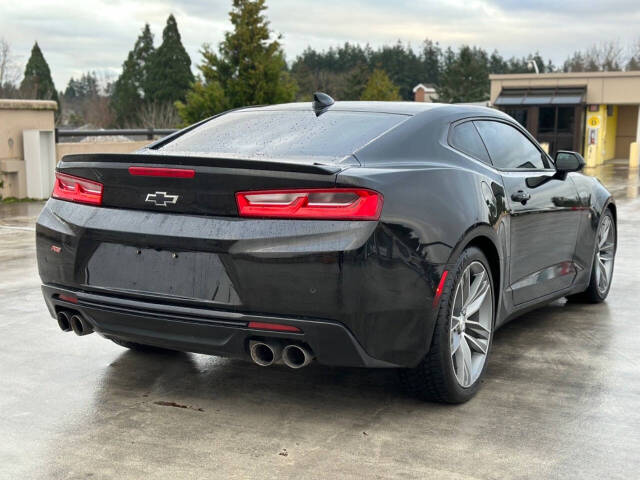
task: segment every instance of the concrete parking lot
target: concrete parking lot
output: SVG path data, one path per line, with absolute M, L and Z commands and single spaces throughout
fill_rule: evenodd
M 133 353 L 95 335 L 80 338 L 70 333 L 62 333 L 48 313 L 41 297 L 35 259 L 33 223 L 42 203 L 0 205 L 0 478 L 78 479 L 287 478 L 436 478 L 440 479 L 531 478 L 640 478 L 640 203 L 637 171 L 629 173 L 622 165 L 610 165 L 596 172 L 617 196 L 619 208 L 619 245 L 612 290 L 607 302 L 599 305 L 567 304 L 564 299 L 515 320 L 497 332 L 485 382 L 477 397 L 465 405 L 451 406 L 423 403 L 406 395 L 398 385 L 394 371 L 329 368 L 315 365 L 297 372 L 283 367 L 261 368 L 247 362 L 190 354 Z

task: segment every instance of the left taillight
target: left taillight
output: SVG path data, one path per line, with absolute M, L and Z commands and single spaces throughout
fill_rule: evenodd
M 95 205 L 102 205 L 103 186 L 102 183 L 70 175 L 56 171 L 55 174 L 55 180 L 52 197 L 73 202 Z
M 340 188 L 330 189 L 309 189 L 254 191 L 236 192 L 236 199 L 239 216 L 244 217 L 295 219 L 355 220 L 378 220 L 382 211 L 383 197 L 380 193 L 366 189 Z

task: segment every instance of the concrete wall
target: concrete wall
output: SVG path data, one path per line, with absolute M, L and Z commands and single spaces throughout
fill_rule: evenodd
M 61 160 L 63 156 L 73 154 L 100 153 L 130 153 L 142 148 L 152 142 L 148 140 L 143 141 L 115 142 L 93 142 L 71 143 L 60 143 L 56 144 L 56 153 L 57 161 Z
M 27 197 L 27 171 L 24 158 L 23 132 L 29 130 L 54 130 L 54 113 L 58 106 L 54 101 L 0 99 L 0 181 L 4 182 L 0 190 L 0 196 L 4 198 L 11 197 L 23 198 Z M 151 141 L 145 141 L 58 143 L 55 147 L 55 154 L 56 164 L 64 155 L 73 154 L 96 153 L 131 153 L 147 145 Z
M 54 112 L 58 109 L 55 101 L 0 99 L 0 180 L 4 184 L 0 191 L 0 197 L 15 197 L 22 198 L 26 196 L 26 179 L 23 143 L 23 130 L 37 129 L 42 130 L 54 130 Z

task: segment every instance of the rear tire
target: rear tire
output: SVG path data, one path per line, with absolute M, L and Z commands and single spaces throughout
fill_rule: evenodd
M 173 350 L 165 349 L 164 348 L 127 341 L 115 338 L 110 338 L 110 340 L 118 345 L 135 351 L 142 352 L 151 353 L 174 352 Z
M 489 263 L 482 251 L 475 247 L 469 247 L 462 252 L 453 270 L 449 272 L 439 302 L 437 318 L 430 348 L 424 359 L 415 368 L 400 370 L 400 379 L 406 389 L 411 393 L 424 400 L 455 404 L 466 402 L 476 394 L 482 382 L 492 341 L 495 315 L 494 286 Z M 474 367 L 467 369 L 463 368 L 461 373 L 459 358 L 459 353 L 464 353 L 463 357 L 471 359 L 468 363 L 463 360 L 464 367 Z M 467 283 L 468 303 L 464 303 L 464 296 L 460 299 L 460 287 L 463 293 Z M 471 313 L 477 303 L 474 298 L 482 302 L 477 312 Z M 479 285 L 474 287 L 476 279 Z
M 602 216 L 598 229 L 595 242 L 593 263 L 590 278 L 590 282 L 586 290 L 580 293 L 568 296 L 567 300 L 573 302 L 600 303 L 606 299 L 610 290 L 614 267 L 617 239 L 617 232 L 615 223 L 611 210 L 607 209 Z

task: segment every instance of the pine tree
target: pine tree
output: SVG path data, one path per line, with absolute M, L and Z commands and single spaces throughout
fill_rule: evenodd
M 85 73 L 77 80 L 72 77 L 69 81 L 64 93 L 64 99 L 67 101 L 84 100 L 84 99 L 96 96 L 100 93 L 99 90 L 98 80 L 94 71 Z
M 439 83 L 441 71 L 442 51 L 438 43 L 425 38 L 423 46 L 421 59 L 422 63 L 422 79 L 420 83 L 426 83 L 435 85 Z
M 346 78 L 343 96 L 339 97 L 340 100 L 359 100 L 362 96 L 371 75 L 370 71 L 367 65 L 363 63 L 359 63 L 351 72 L 349 72 Z
M 31 55 L 26 65 L 23 79 L 20 86 L 21 93 L 25 96 L 29 98 L 49 100 L 53 100 L 59 103 L 58 94 L 55 88 L 48 65 L 37 42 L 36 41 L 31 51 Z
M 372 73 L 361 96 L 361 100 L 394 101 L 402 99 L 398 91 L 398 87 L 394 84 L 384 70 L 380 69 L 375 69 Z
M 129 53 L 127 58 L 123 64 L 123 71 L 114 84 L 111 99 L 111 106 L 116 115 L 116 124 L 120 126 L 135 125 L 138 120 L 137 115 L 143 105 L 144 97 L 144 88 L 147 83 L 147 74 L 149 62 L 154 52 L 153 36 L 147 23 L 136 41 L 133 49 Z
M 152 56 L 147 73 L 145 88 L 145 100 L 159 104 L 172 103 L 178 100 L 184 100 L 187 92 L 194 80 L 191 70 L 191 60 L 182 43 L 175 16 L 169 15 L 163 33 L 163 39 L 162 43 Z
M 436 88 L 439 101 L 445 103 L 476 102 L 489 99 L 489 60 L 485 51 L 477 47 L 462 46 L 457 54 L 450 48 L 446 50 L 443 70 L 440 83 Z
M 233 6 L 229 16 L 234 30 L 226 33 L 224 40 L 219 46 L 217 55 L 207 44 L 202 47 L 203 63 L 198 67 L 202 76 L 187 95 L 186 103 L 178 102 L 176 105 L 183 120 L 188 123 L 192 122 L 225 109 L 254 104 L 270 104 L 292 101 L 295 97 L 296 85 L 287 72 L 283 51 L 278 39 L 272 40 L 268 22 L 263 13 L 266 9 L 265 0 L 233 0 Z
M 395 85 L 398 89 L 401 98 L 405 100 L 413 100 L 414 95 L 412 89 L 417 84 L 425 81 L 422 70 L 423 65 L 421 60 L 409 46 L 399 41 L 391 46 L 387 45 L 383 46 L 378 50 L 372 53 L 369 58 L 369 64 L 372 70 L 376 68 L 382 69 Z

